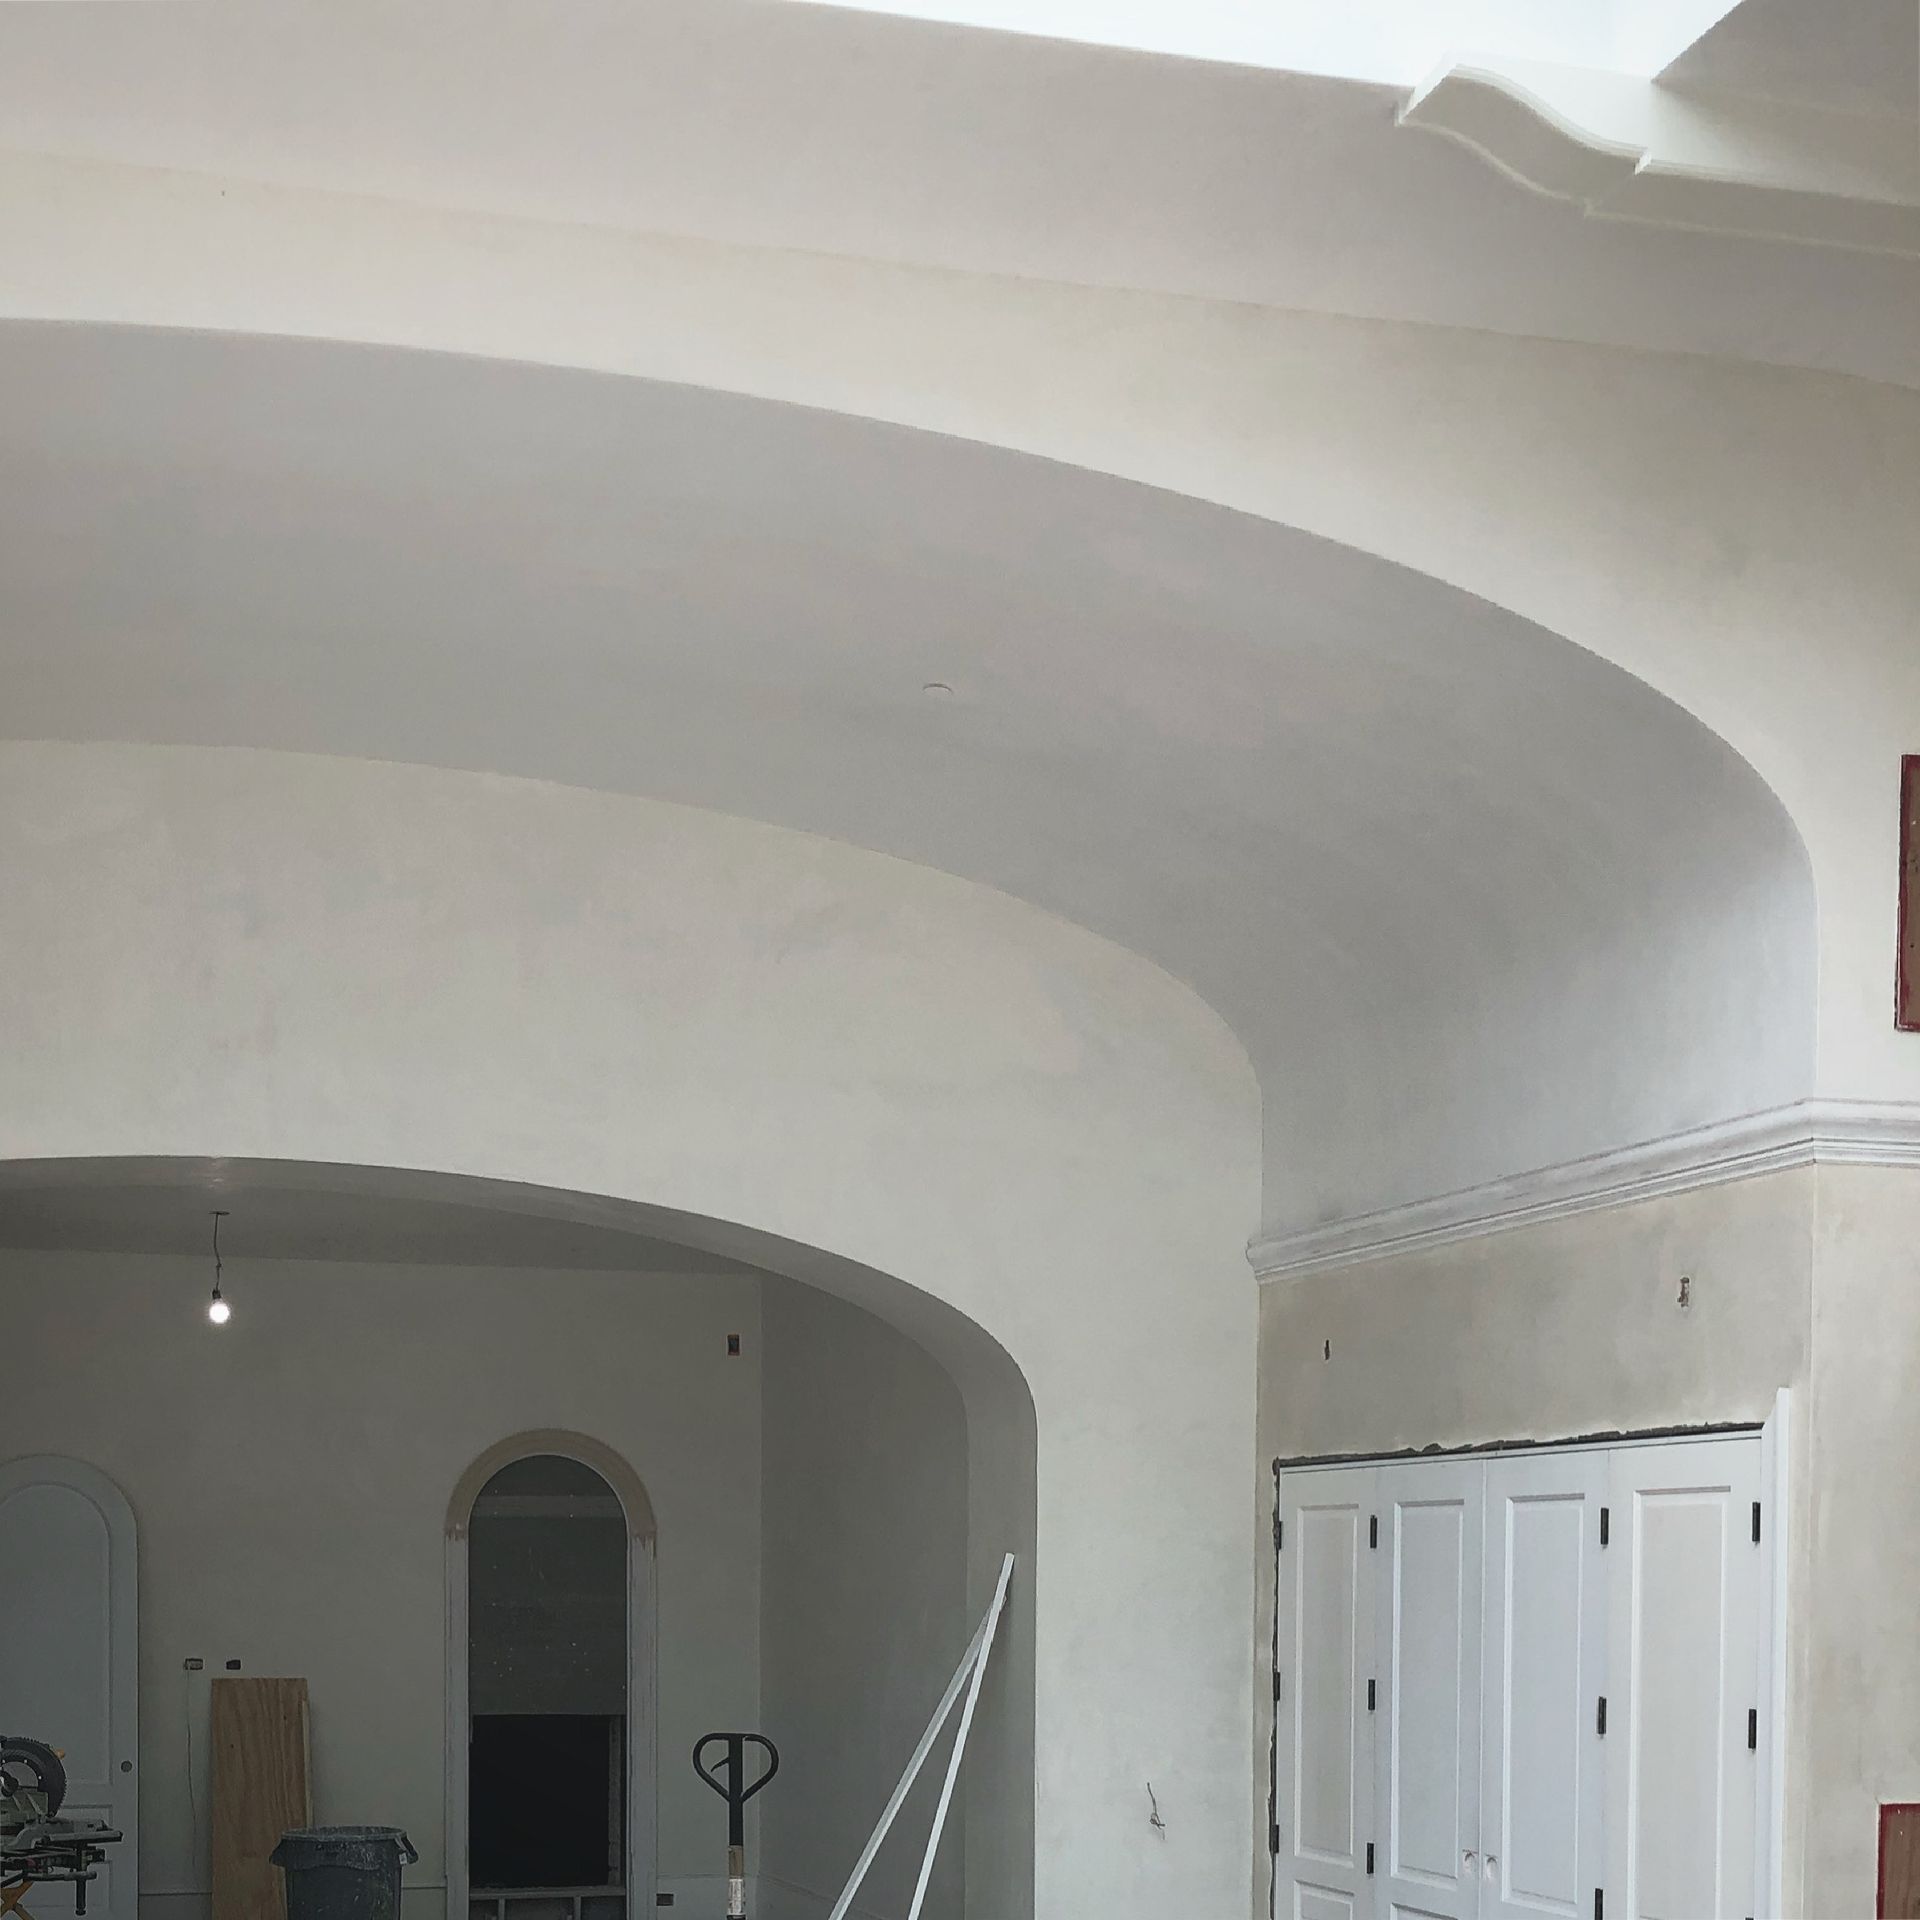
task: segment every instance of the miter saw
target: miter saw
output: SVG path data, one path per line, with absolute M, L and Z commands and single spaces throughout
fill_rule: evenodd
M 16 1915 L 33 1920 L 23 1902 L 26 1892 L 37 1883 L 65 1883 L 73 1886 L 74 1914 L 82 1917 L 87 1912 L 87 1887 L 106 1858 L 106 1847 L 122 1838 L 121 1832 L 100 1821 L 62 1818 L 59 1813 L 68 1787 L 60 1752 L 37 1740 L 0 1734 L 0 1920 Z

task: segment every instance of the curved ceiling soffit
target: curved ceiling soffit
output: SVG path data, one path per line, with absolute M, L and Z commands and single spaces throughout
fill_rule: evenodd
M 19 326 L 0 375 L 8 431 L 0 450 L 0 654 L 14 735 L 272 747 L 481 769 L 706 805 L 876 848 L 1027 898 L 1153 959 L 1200 992 L 1248 1047 L 1267 1102 L 1269 1219 L 1309 1224 L 1804 1096 L 1811 1073 L 1812 894 L 1804 846 L 1773 791 L 1715 733 L 1619 667 L 1504 610 L 1383 557 L 1164 490 L 951 436 L 701 388 L 412 351 L 135 330 Z
M 1324 428 L 1301 451 L 1344 467 L 1375 458 L 1387 485 L 1306 489 L 1219 444 L 1219 391 L 1204 384 L 1186 397 L 1213 444 L 1180 445 L 1185 409 L 1177 391 L 1133 417 L 1127 360 L 1051 408 L 1013 390 L 980 389 L 953 359 L 954 327 L 976 328 L 1018 368 L 1062 351 L 1087 364 L 1078 330 L 1061 332 L 1029 303 L 1003 307 L 999 297 L 1017 285 L 828 259 L 545 228 L 536 223 L 462 224 L 413 208 L 328 201 L 314 244 L 287 251 L 285 210 L 266 191 L 159 174 L 148 198 L 120 207 L 112 189 L 49 181 L 9 209 L 41 209 L 21 251 L 28 277 L 0 290 L 0 327 L 168 331 L 454 356 L 674 384 L 816 409 L 1056 461 L 1273 520 L 1396 560 L 1613 659 L 1618 638 L 1622 555 L 1612 548 L 1569 570 L 1514 570 L 1508 543 L 1475 536 L 1515 502 L 1485 496 L 1479 517 L 1455 518 L 1437 542 L 1425 502 L 1459 470 L 1458 432 L 1483 437 L 1484 422 L 1456 414 L 1409 459 L 1400 429 L 1374 444 Z M 1759 766 L 1777 749 L 1775 731 L 1740 704 L 1666 669 L 1661 648 L 1630 651 L 1624 667 L 1695 713 Z M 1167 332 L 1162 349 L 1201 357 L 1218 342 L 1194 303 L 1192 333 Z M 1376 323 L 1297 315 L 1319 328 L 1351 325 L 1355 341 L 1379 330 Z M 1365 381 L 1376 368 L 1367 355 L 1341 358 L 1342 379 Z M 136 249 L 114 241 L 131 225 L 150 242 Z M 185 263 L 154 280 L 141 262 Z M 1414 340 L 1443 340 L 1446 329 L 1415 328 Z M 1589 593 L 1555 591 L 1571 577 Z
M 269 1231 L 309 1232 L 319 1208 L 375 1206 L 374 1224 L 386 1230 L 409 1209 L 473 1216 L 513 1232 L 551 1229 L 566 1247 L 569 1229 L 631 1240 L 641 1251 L 671 1244 L 729 1271 L 776 1275 L 824 1292 L 874 1315 L 920 1347 L 945 1370 L 968 1401 L 1009 1416 L 1029 1445 L 1036 1414 L 1024 1367 L 993 1330 L 936 1292 L 828 1247 L 798 1242 L 748 1221 L 724 1219 L 615 1195 L 536 1185 L 432 1168 L 225 1157 L 139 1156 L 0 1158 L 0 1216 L 51 1203 L 71 1232 L 50 1250 L 88 1251 L 87 1207 L 101 1201 L 125 1215 L 130 1197 L 147 1196 L 138 1217 L 161 1238 L 111 1251 L 179 1253 L 187 1222 L 203 1227 L 206 1204 L 216 1201 Z M 335 1257 L 322 1250 L 280 1247 L 240 1258 L 292 1260 Z M 177 1230 L 167 1218 L 169 1202 L 180 1216 Z

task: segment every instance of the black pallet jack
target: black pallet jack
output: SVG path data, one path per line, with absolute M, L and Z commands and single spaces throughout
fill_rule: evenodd
M 745 1920 L 745 1876 L 744 1811 L 746 1803 L 772 1780 L 779 1768 L 779 1753 L 773 1742 L 760 1734 L 715 1732 L 702 1737 L 693 1748 L 693 1765 L 700 1779 L 726 1801 L 729 1815 L 727 1866 L 728 1897 L 727 1920 Z M 763 1750 L 766 1760 L 764 1771 L 748 1784 L 745 1771 L 745 1748 L 750 1745 Z M 724 1746 L 725 1754 L 718 1762 L 718 1772 L 709 1768 L 702 1757 L 707 1750 L 717 1745 Z

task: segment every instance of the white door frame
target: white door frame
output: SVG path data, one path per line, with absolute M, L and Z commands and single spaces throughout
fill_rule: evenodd
M 108 1794 L 122 1838 L 108 1857 L 114 1898 L 106 1911 L 117 1920 L 134 1920 L 139 1896 L 138 1647 L 138 1560 L 136 1520 L 124 1493 L 106 1474 L 82 1461 L 55 1455 L 36 1455 L 0 1464 L 0 1503 L 32 1486 L 55 1485 L 78 1493 L 98 1510 L 108 1533 L 110 1573 L 109 1611 L 110 1783 L 131 1783 Z M 6 1731 L 59 1744 L 59 1730 L 10 1725 Z
M 1783 1920 L 1787 1910 L 1785 1880 L 1786 1792 L 1789 1702 L 1788 1679 L 1792 1514 L 1790 1461 L 1791 1439 L 1791 1393 L 1784 1387 L 1779 1390 L 1772 1413 L 1762 1427 L 1760 1497 L 1772 1528 L 1766 1549 L 1771 1557 L 1770 1578 L 1763 1592 L 1761 1710 L 1769 1737 L 1760 1754 L 1761 1770 L 1756 1845 L 1755 1895 L 1762 1920 Z
M 657 1746 L 655 1592 L 655 1521 L 649 1495 L 635 1471 L 611 1449 L 586 1436 L 559 1430 L 538 1430 L 514 1436 L 487 1450 L 465 1471 L 450 1503 L 446 1531 L 446 1624 L 445 1871 L 448 1920 L 467 1920 L 469 1901 L 469 1526 L 478 1494 L 502 1467 L 532 1456 L 557 1456 L 574 1460 L 599 1474 L 619 1497 L 627 1525 L 627 1799 L 626 1920 L 645 1920 L 655 1909 L 657 1897 Z

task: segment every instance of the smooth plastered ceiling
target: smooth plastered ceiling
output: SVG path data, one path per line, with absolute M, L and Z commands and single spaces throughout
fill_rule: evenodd
M 644 382 L 382 350 L 16 324 L 0 357 L 0 671 L 8 735 L 278 748 L 478 769 L 708 805 L 847 840 L 1009 890 L 1150 956 L 1198 990 L 1238 1032 L 1260 1072 L 1267 1112 L 1270 1221 L 1302 1224 L 1801 1096 L 1808 1072 L 1812 905 L 1800 843 L 1771 794 L 1715 736 L 1629 676 L 1515 617 L 1392 564 L 1243 515 L 1033 458 L 805 409 Z

